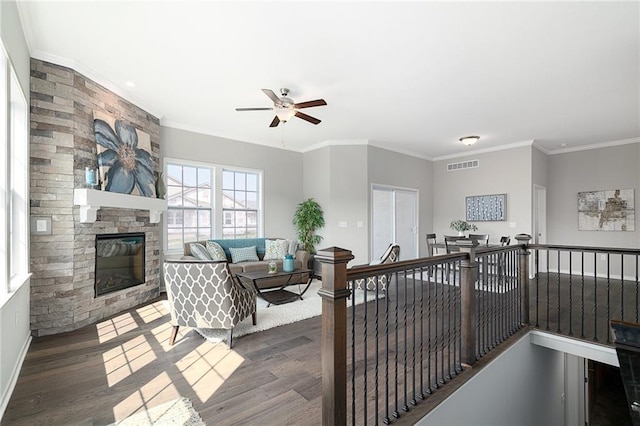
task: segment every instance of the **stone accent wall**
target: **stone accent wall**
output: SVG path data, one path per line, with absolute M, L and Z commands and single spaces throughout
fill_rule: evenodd
M 85 167 L 97 168 L 97 153 L 93 129 L 93 111 L 101 111 L 150 134 L 155 170 L 159 170 L 160 120 L 71 69 L 39 60 L 31 59 L 30 215 L 51 217 L 52 235 L 32 235 L 30 241 L 31 271 L 31 327 L 33 335 L 38 336 L 66 332 L 96 322 L 158 296 L 160 285 L 160 224 L 150 224 L 148 211 L 120 209 L 100 209 L 96 223 L 79 223 L 79 207 L 73 205 L 73 189 L 84 187 Z M 146 232 L 146 283 L 138 286 L 94 298 L 95 234 L 120 232 Z

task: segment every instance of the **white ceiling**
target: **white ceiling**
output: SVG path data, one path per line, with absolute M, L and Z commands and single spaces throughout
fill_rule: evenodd
M 640 138 L 640 2 L 398 2 L 148 1 L 38 1 L 19 1 L 19 8 L 32 56 L 75 68 L 158 116 L 165 125 L 238 140 L 279 147 L 283 140 L 288 149 L 304 151 L 321 143 L 367 142 L 402 152 L 435 158 L 533 140 L 547 151 Z M 280 86 L 291 88 L 290 97 L 299 102 L 323 97 L 329 105 L 303 110 L 323 122 L 316 126 L 296 118 L 276 128 L 268 128 L 274 114 L 270 111 L 235 112 L 234 107 L 268 107 L 273 104 L 259 89 L 271 88 L 278 94 Z M 467 135 L 480 135 L 480 141 L 470 149 L 457 141 Z M 126 81 L 135 82 L 135 88 L 127 87 Z

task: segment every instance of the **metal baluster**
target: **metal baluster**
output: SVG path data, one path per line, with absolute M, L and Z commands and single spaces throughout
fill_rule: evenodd
M 408 299 L 408 290 L 406 274 L 404 274 L 404 295 L 403 318 L 403 335 L 404 339 L 403 346 L 403 398 L 404 402 L 402 407 L 403 411 L 408 412 L 408 400 L 407 377 L 408 373 L 407 368 L 407 360 L 408 344 L 407 340 L 408 336 L 408 315 L 407 311 Z
M 399 297 L 395 297 L 396 301 L 395 302 L 394 316 L 395 322 L 394 328 L 395 332 L 395 347 L 394 362 L 395 366 L 394 371 L 394 401 L 395 405 L 394 406 L 393 417 L 398 419 L 399 415 L 398 405 L 399 401 L 398 400 L 398 362 L 399 342 L 398 344 L 399 336 L 398 323 Z M 396 296 L 400 295 L 399 294 L 399 284 L 396 276 L 395 284 L 396 288 Z
M 432 285 L 431 279 L 429 279 L 427 290 L 427 343 L 428 341 L 427 350 L 427 372 L 428 386 L 426 391 L 427 395 L 432 393 L 432 380 L 431 376 L 432 364 L 432 351 L 433 353 L 432 344 L 431 333 L 432 329 L 431 325 L 432 313 L 431 305 L 432 299 L 432 293 L 431 289 Z M 437 282 L 438 271 L 436 268 L 433 283 Z
M 352 425 L 355 425 L 356 417 L 356 346 L 356 324 L 355 281 L 350 281 L 350 288 L 352 289 L 350 297 L 351 297 L 351 340 L 352 338 L 351 347 L 351 368 L 352 372 L 351 376 L 351 388 L 352 396 L 351 400 L 352 418 Z
M 424 390 L 424 344 L 423 340 L 424 334 L 424 282 L 423 278 L 424 272 L 424 268 L 420 268 L 420 308 L 419 317 L 420 319 L 419 336 L 420 337 L 419 342 L 420 360 L 419 365 L 419 379 L 420 389 L 418 395 L 418 399 L 423 400 L 425 395 Z M 415 279 L 414 282 L 415 285 Z
M 606 322 L 607 326 L 609 325 L 610 317 L 610 253 L 607 253 L 607 277 L 606 286 L 607 290 L 606 307 Z M 610 343 L 610 333 L 608 332 L 604 334 L 606 334 L 606 343 Z
M 635 322 L 638 323 L 639 317 L 639 263 L 639 257 L 640 256 L 636 255 L 635 260 L 635 269 L 636 273 L 635 278 L 635 296 L 636 301 L 635 306 Z
M 594 317 L 594 336 L 593 340 L 598 342 L 597 333 L 597 278 L 597 253 L 594 252 L 594 305 L 593 309 Z
M 535 327 L 538 328 L 540 327 L 539 322 L 539 251 L 537 248 L 535 251 L 536 256 L 535 257 L 535 271 L 536 293 L 536 302 L 535 300 L 536 305 L 535 309 L 536 313 L 536 320 Z M 528 273 L 528 271 L 520 271 L 520 273 Z
M 412 272 L 414 278 L 412 282 L 413 282 L 413 286 L 412 319 L 412 380 L 412 398 L 409 402 L 413 405 L 416 405 L 416 344 L 416 304 L 417 300 L 416 296 L 415 273 L 415 268 Z M 406 273 L 405 278 L 406 280 Z
M 550 283 L 549 270 L 549 250 L 547 250 L 546 253 L 546 270 L 547 268 L 546 275 L 546 316 L 547 324 L 545 329 L 550 330 L 549 324 L 550 318 L 550 302 L 549 287 Z
M 623 322 L 624 320 L 624 256 L 625 255 L 621 254 L 621 279 L 620 283 L 621 287 L 621 303 L 620 308 L 621 306 L 620 317 Z
M 557 327 L 556 332 L 561 334 L 561 325 L 560 327 L 561 319 L 560 315 L 561 301 L 561 279 L 560 281 L 561 276 L 560 272 L 561 268 L 561 252 L 559 249 L 557 252 Z
M 572 304 L 573 300 L 572 295 L 572 279 L 573 275 L 572 264 L 572 251 L 568 251 L 569 257 L 569 330 L 568 335 L 571 336 L 573 335 L 572 326 Z
M 390 408 L 389 395 L 390 390 L 389 383 L 389 298 L 387 293 L 385 300 L 385 414 L 382 422 L 388 425 L 390 423 L 390 419 L 389 406 Z M 391 283 L 388 283 L 389 288 L 386 290 L 389 291 L 391 287 Z
M 584 252 L 581 252 L 581 313 L 580 317 L 581 321 L 581 332 L 580 336 L 583 340 L 585 338 L 584 325 L 584 292 L 585 286 L 584 275 L 585 277 L 584 270 Z
M 366 424 L 368 417 L 368 400 L 367 396 L 368 390 L 368 349 L 367 345 L 368 341 L 368 305 L 366 302 L 368 298 L 368 278 L 364 278 L 364 297 L 363 310 L 364 308 L 362 329 L 363 335 L 363 400 L 362 398 L 363 406 L 363 419 Z M 374 277 L 374 284 L 377 284 L 377 277 Z
M 375 373 L 374 380 L 375 398 L 374 402 L 375 406 L 375 424 L 378 425 L 378 413 L 380 413 L 379 406 L 379 303 L 379 291 L 380 285 L 378 276 L 376 276 L 375 301 Z M 387 280 L 386 284 L 385 293 L 388 292 L 392 283 Z M 386 293 L 384 298 L 388 297 Z

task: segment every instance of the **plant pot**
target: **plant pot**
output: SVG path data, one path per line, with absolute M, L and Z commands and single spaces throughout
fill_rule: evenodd
M 463 237 L 465 236 L 464 231 L 458 231 L 458 236 Z

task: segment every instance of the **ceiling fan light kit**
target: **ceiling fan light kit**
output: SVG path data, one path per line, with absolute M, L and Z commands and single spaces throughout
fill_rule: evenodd
M 465 145 L 470 146 L 476 143 L 480 138 L 479 136 L 464 136 L 466 137 L 462 137 L 458 140 L 461 142 Z
M 324 99 L 320 99 L 298 103 L 295 103 L 292 99 L 288 97 L 289 89 L 285 88 L 280 88 L 281 97 L 279 97 L 270 89 L 261 89 L 274 103 L 273 107 L 241 108 L 236 108 L 237 111 L 273 110 L 276 114 L 269 127 L 277 127 L 280 122 L 286 122 L 294 116 L 316 125 L 322 121 L 299 111 L 299 109 L 328 105 Z

